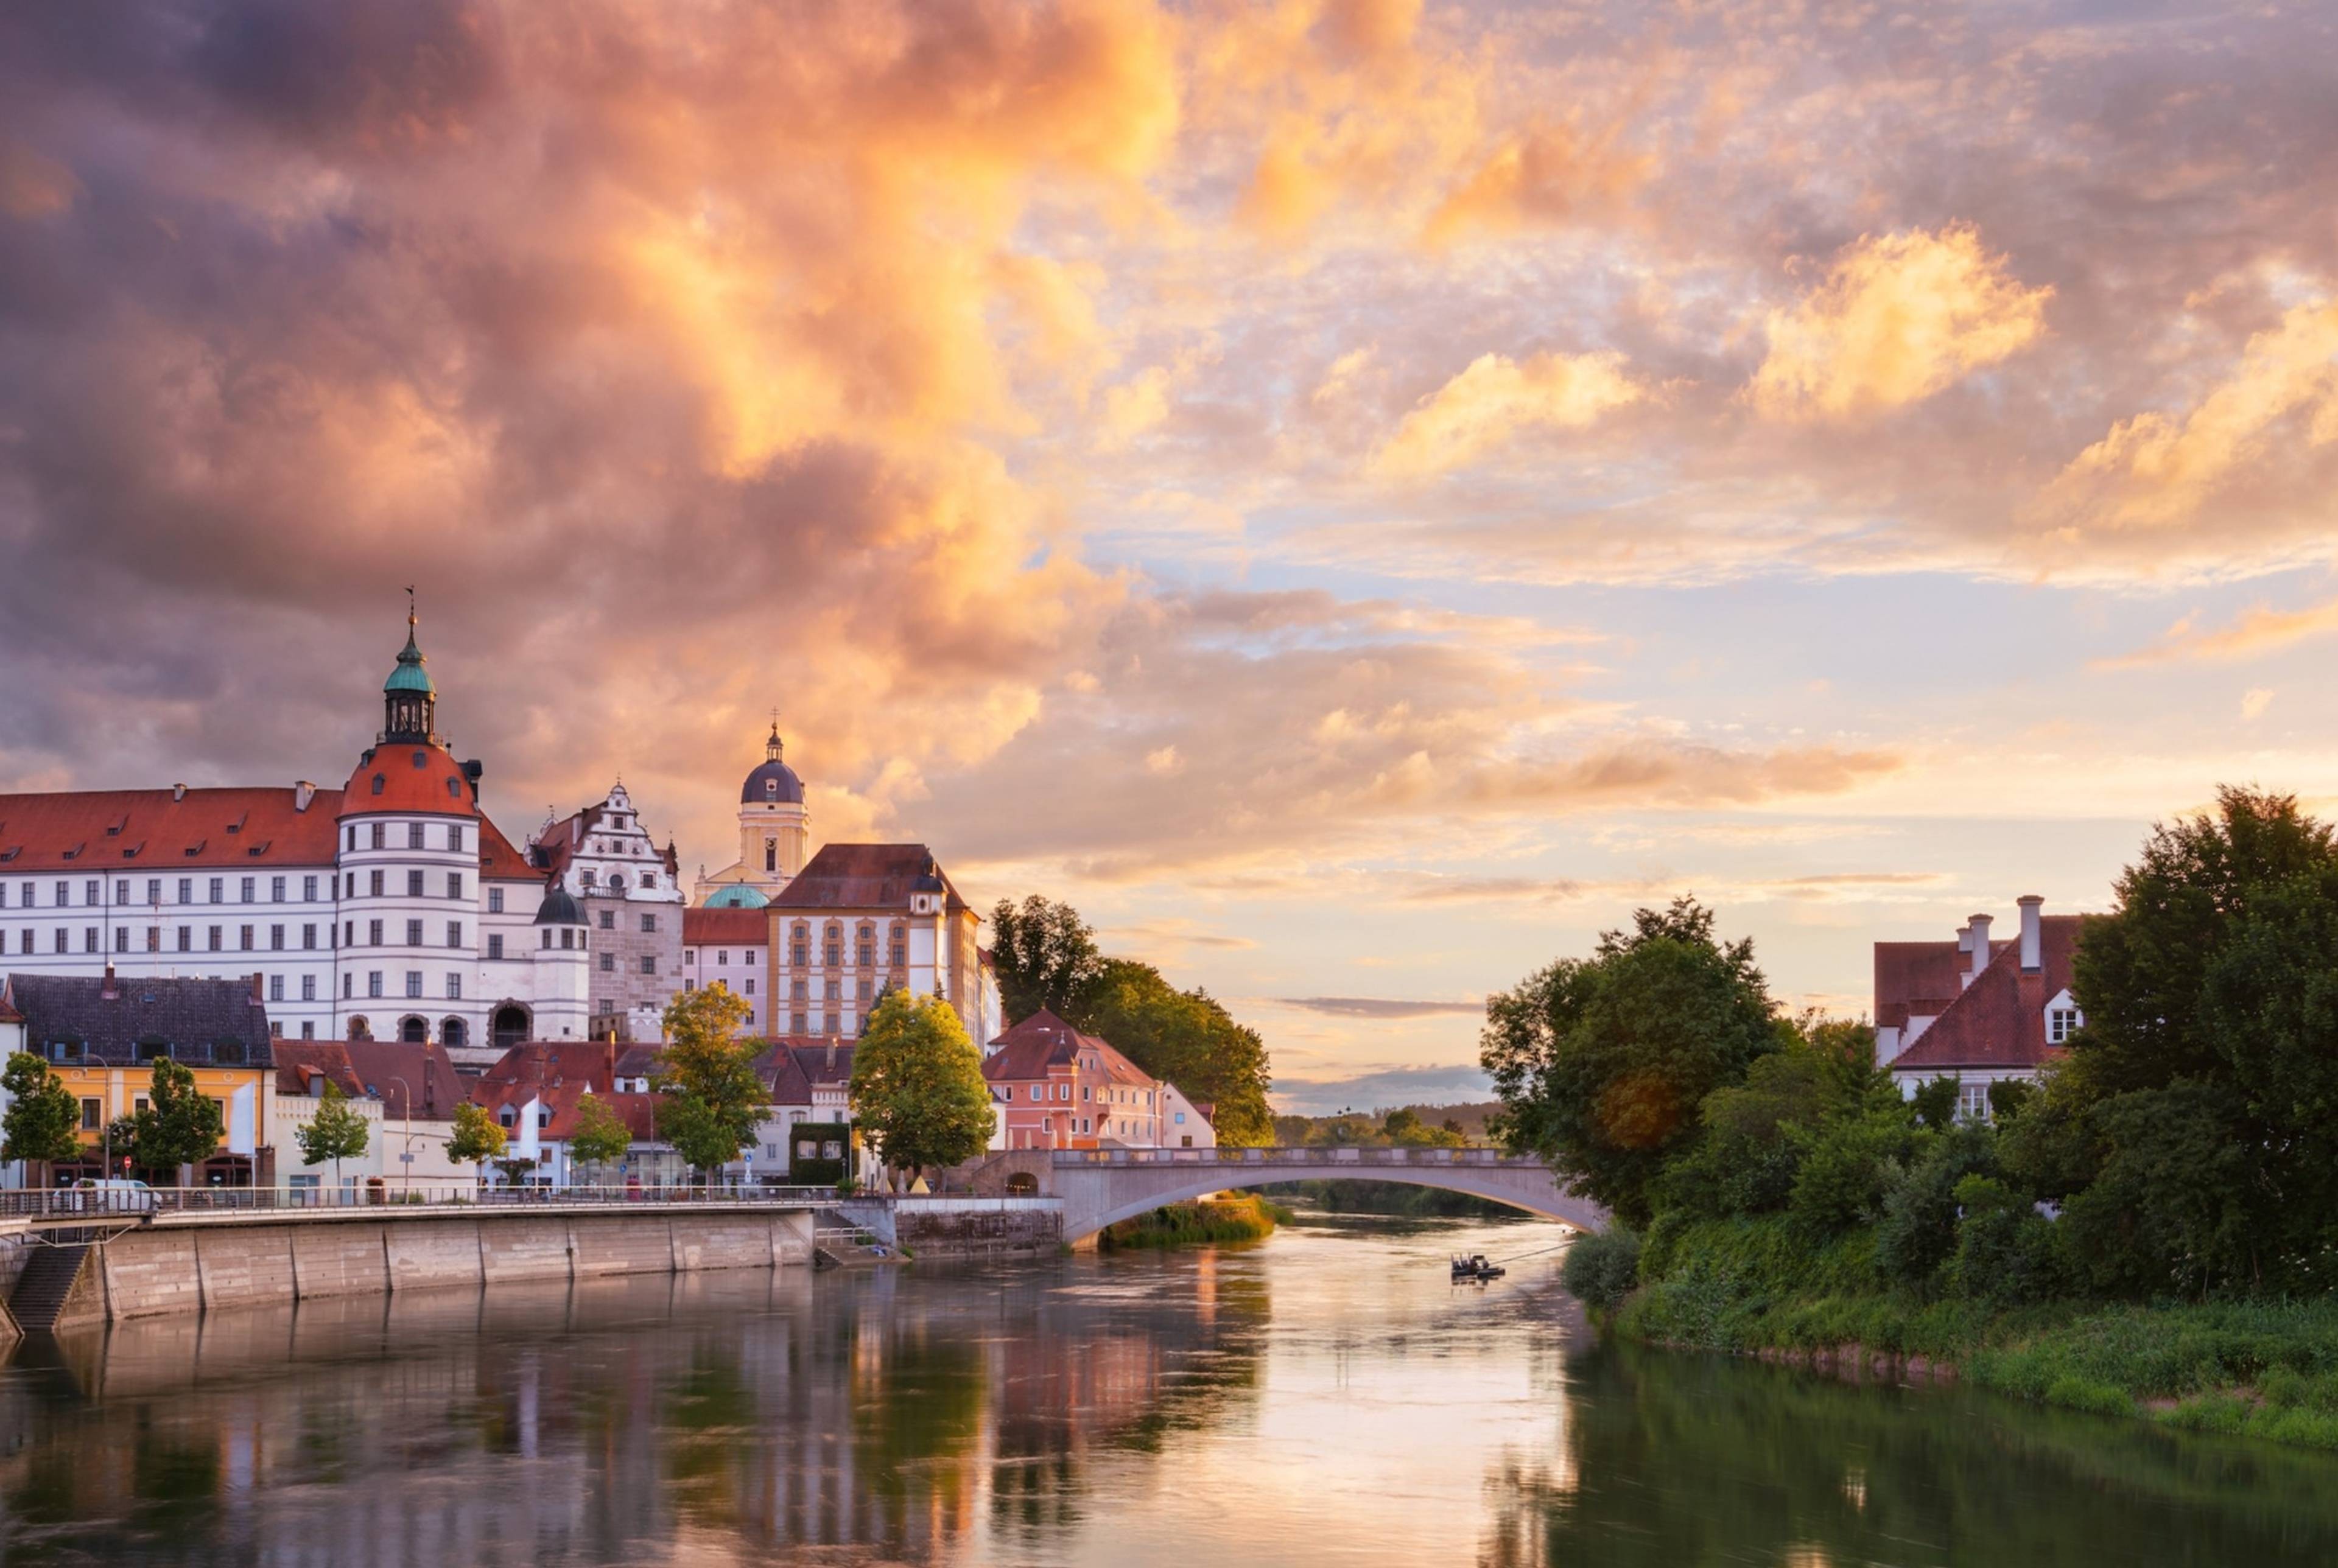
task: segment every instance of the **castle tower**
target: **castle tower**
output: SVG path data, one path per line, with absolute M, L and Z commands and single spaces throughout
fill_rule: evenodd
M 766 741 L 766 760 L 747 776 L 742 785 L 739 814 L 740 854 L 736 863 L 710 876 L 702 872 L 695 889 L 693 903 L 759 906 L 783 890 L 802 867 L 809 855 L 809 817 L 801 778 L 782 760 L 783 745 L 775 722 Z

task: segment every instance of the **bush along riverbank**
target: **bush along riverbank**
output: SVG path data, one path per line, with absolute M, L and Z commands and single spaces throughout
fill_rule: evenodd
M 1606 936 L 1593 959 L 1564 960 L 1489 1003 L 1484 1061 L 1508 1106 L 1505 1137 L 1542 1154 L 1617 1215 L 1619 1228 L 1572 1249 L 1564 1281 L 1614 1331 L 1650 1343 L 1963 1380 L 2051 1405 L 2323 1448 L 2338 1447 L 2338 1038 L 2330 975 L 2338 972 L 2338 841 L 2287 798 L 2225 790 L 2216 814 L 2158 828 L 2117 884 L 2117 908 L 2079 928 L 2072 967 L 2078 1024 L 2036 1077 L 1989 1083 L 1985 1107 L 1950 1077 L 1901 1090 L 1876 1063 L 1866 1024 L 1779 1014 L 1746 943 L 1716 941 L 1712 914 L 1685 900 Z
M 1291 1218 L 1288 1210 L 1252 1194 L 1242 1194 L 1219 1200 L 1202 1200 L 1170 1204 L 1107 1228 L 1098 1237 L 1098 1247 L 1105 1250 L 1177 1247 L 1257 1240 L 1271 1235 L 1278 1222 Z

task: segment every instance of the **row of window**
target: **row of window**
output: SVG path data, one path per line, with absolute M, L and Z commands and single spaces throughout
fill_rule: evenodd
M 404 922 L 404 946 L 414 948 L 425 946 L 426 920 L 408 919 Z M 462 921 L 447 921 L 444 927 L 445 946 L 452 950 L 464 947 L 465 928 Z M 367 923 L 367 946 L 385 946 L 386 921 L 373 918 Z M 344 922 L 344 946 L 358 946 L 355 921 Z
M 444 848 L 450 852 L 462 853 L 467 848 L 466 828 L 461 823 L 447 823 L 444 829 Z M 391 848 L 388 840 L 390 824 L 378 822 L 365 825 L 366 847 L 377 850 Z M 431 848 L 426 841 L 427 823 L 415 822 L 407 824 L 405 848 L 419 850 Z M 352 823 L 346 831 L 345 849 L 354 852 L 359 848 L 360 826 Z
M 623 894 L 628 886 L 624 873 L 614 872 L 609 875 L 604 884 L 597 882 L 595 870 L 585 868 L 579 873 L 582 887 L 591 891 L 600 886 L 612 894 Z M 659 877 L 655 872 L 643 870 L 636 874 L 639 887 L 644 889 L 654 889 L 660 886 Z
M 655 934 L 658 929 L 658 916 L 653 913 L 643 913 L 639 916 L 639 930 L 644 934 Z M 615 930 L 615 910 L 603 909 L 598 912 L 598 926 L 604 930 Z
M 420 971 L 404 971 L 403 975 L 403 996 L 419 999 L 425 995 L 425 973 Z M 368 971 L 366 975 L 366 996 L 379 999 L 389 994 L 385 990 L 386 975 L 384 971 Z M 459 972 L 445 972 L 443 995 L 450 1001 L 463 998 L 462 977 Z M 345 972 L 342 976 L 344 999 L 354 998 L 357 975 L 353 972 Z
M 410 897 L 428 897 L 427 871 L 409 867 L 404 877 L 404 894 Z M 466 895 L 465 875 L 459 871 L 444 873 L 444 897 L 461 900 Z M 368 896 L 378 897 L 391 896 L 385 869 L 374 869 L 368 873 Z M 344 897 L 354 900 L 359 895 L 358 873 L 346 873 Z M 500 889 L 490 889 L 491 906 L 500 910 Z
M 231 950 L 226 926 L 214 925 L 201 928 L 203 939 L 198 946 L 196 926 L 182 925 L 171 929 L 154 925 L 144 928 L 143 951 L 150 953 Z M 232 951 L 257 951 L 262 948 L 259 926 L 247 924 L 236 927 Z M 83 927 L 80 952 L 94 955 L 104 951 L 101 927 Z M 288 950 L 288 926 L 280 924 L 268 926 L 264 949 L 271 951 Z M 133 932 L 129 926 L 113 927 L 112 951 L 120 954 L 132 953 Z M 53 952 L 61 955 L 73 951 L 70 930 L 60 926 L 53 931 Z M 306 951 L 318 948 L 317 925 L 301 926 L 299 946 Z M 18 932 L 18 953 L 28 956 L 35 953 L 35 932 L 29 928 Z M 0 933 L 0 953 L 6 950 L 5 933 Z M 166 930 L 173 936 L 173 945 L 165 946 Z
M 832 1004 L 843 1000 L 842 984 L 840 979 L 832 977 L 825 981 L 823 1000 Z M 791 999 L 801 1004 L 810 999 L 809 981 L 800 978 L 791 982 Z M 857 981 L 857 999 L 865 1004 L 872 1000 L 874 995 L 874 982 L 870 977 L 863 976 Z
M 752 966 L 758 963 L 758 950 L 750 948 L 742 951 L 742 961 L 744 965 Z M 730 950 L 716 950 L 715 966 L 728 966 L 731 960 Z M 686 966 L 697 964 L 698 958 L 697 950 L 684 950 L 683 962 Z
M 176 897 L 170 901 L 182 906 L 203 902 L 216 905 L 229 902 L 230 877 L 214 877 L 203 879 L 148 877 L 143 880 L 143 904 L 158 907 L 163 906 L 166 883 L 172 885 Z M 104 878 L 86 878 L 81 882 L 82 906 L 97 907 L 106 904 Z M 259 877 L 248 876 L 234 878 L 235 902 L 249 904 L 261 901 Z M 113 880 L 111 905 L 119 908 L 132 906 L 133 879 L 121 877 Z M 288 902 L 290 878 L 284 875 L 268 877 L 267 902 Z M 53 907 L 73 907 L 74 885 L 69 878 L 54 881 Z M 38 907 L 38 882 L 28 880 L 19 884 L 16 907 Z M 319 898 L 319 877 L 309 874 L 301 878 L 301 899 L 311 902 Z M 0 907 L 7 905 L 7 885 L 0 883 Z M 208 896 L 201 901 L 195 897 L 199 887 Z
M 1035 1083 L 1030 1084 L 1028 1097 L 1034 1102 L 1052 1098 L 1058 1101 L 1069 1101 L 1072 1084 L 1067 1081 L 1059 1081 L 1052 1083 L 1053 1094 L 1049 1093 L 1051 1085 Z M 1133 1105 L 1137 1103 L 1137 1090 L 1123 1090 L 1107 1093 L 1105 1099 Z M 1079 1097 L 1084 1102 L 1095 1099 L 1091 1086 L 1083 1084 Z M 1143 1102 L 1149 1107 L 1154 1103 L 1154 1091 L 1144 1091 Z M 1007 1095 L 1011 1100 L 1011 1088 Z
M 642 975 L 653 976 L 658 973 L 655 956 L 652 955 L 642 955 L 638 960 L 639 971 Z M 604 973 L 613 973 L 615 968 L 615 955 L 604 951 L 598 957 L 598 968 Z M 748 994 L 752 993 L 752 982 L 748 985 Z
M 824 927 L 820 947 L 825 967 L 839 967 L 844 964 L 845 942 L 842 923 L 831 921 Z M 852 946 L 857 967 L 873 967 L 877 963 L 877 930 L 873 923 L 863 923 L 856 930 Z M 795 967 L 807 967 L 810 965 L 811 936 L 810 922 L 797 921 L 790 930 L 789 961 Z M 896 923 L 889 929 L 887 947 L 889 967 L 899 968 L 907 965 L 907 927 Z

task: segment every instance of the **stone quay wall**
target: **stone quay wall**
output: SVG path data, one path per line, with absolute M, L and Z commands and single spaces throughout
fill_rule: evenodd
M 1063 1246 L 1063 1205 L 1053 1200 L 1030 1199 L 999 1200 L 978 1199 L 903 1200 L 893 1211 L 897 1240 L 916 1258 L 1012 1257 L 1051 1254 Z

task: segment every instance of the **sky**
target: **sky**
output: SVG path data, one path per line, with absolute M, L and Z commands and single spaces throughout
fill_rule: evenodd
M 1972 911 L 2100 909 L 2149 825 L 2251 782 L 2337 809 L 2338 15 L 2322 5 L 1422 4 L 1420 0 L 1149 3 L 133 0 L 0 13 L 0 789 L 339 780 L 369 739 L 413 583 L 447 730 L 516 837 L 624 781 L 691 872 L 733 858 L 735 792 L 775 709 L 821 839 L 922 839 L 976 904 L 1040 891 L 1263 1032 L 1287 1109 L 1473 1098 L 1482 1001 L 1651 904 L 1690 892 L 1755 948 L 1782 1001 L 1865 1011 L 1871 941 L 1949 936 Z

